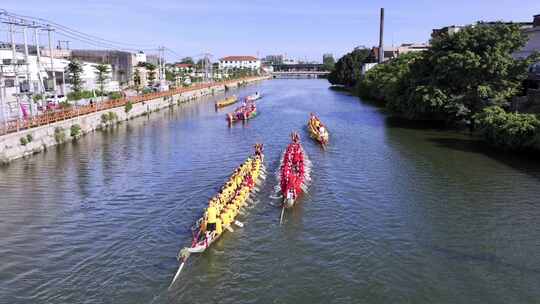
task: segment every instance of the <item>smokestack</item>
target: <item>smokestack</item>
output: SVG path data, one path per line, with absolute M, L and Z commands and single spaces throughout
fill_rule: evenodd
M 384 8 L 381 8 L 380 13 L 380 28 L 379 47 L 379 63 L 382 63 L 384 59 L 384 47 L 383 43 L 384 25 Z

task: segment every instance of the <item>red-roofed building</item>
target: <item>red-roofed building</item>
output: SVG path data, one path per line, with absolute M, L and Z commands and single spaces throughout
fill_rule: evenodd
M 184 69 L 189 68 L 190 68 L 194 65 L 187 63 L 178 63 L 174 65 L 178 68 Z
M 261 66 L 261 61 L 253 56 L 227 56 L 219 59 L 219 69 L 224 70 L 235 69 L 244 69 L 259 70 Z
M 190 73 L 192 73 L 194 70 L 194 66 L 193 64 L 185 63 L 178 63 L 174 65 L 174 66 L 177 72 Z

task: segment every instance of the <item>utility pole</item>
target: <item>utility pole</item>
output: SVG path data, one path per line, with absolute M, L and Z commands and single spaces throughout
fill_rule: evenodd
M 378 63 L 382 63 L 384 60 L 384 45 L 383 41 L 384 33 L 384 8 L 381 8 L 380 11 L 380 26 L 379 45 L 379 58 Z
M 0 67 L 0 104 L 3 122 L 5 132 L 6 130 L 7 132 L 7 120 L 5 108 L 5 104 L 6 94 L 4 76 L 3 66 L 1 64 Z
M 33 103 L 31 97 L 30 97 L 33 90 L 32 89 L 30 77 L 29 60 L 28 44 L 27 37 L 27 28 L 26 24 L 23 24 L 23 29 L 24 51 L 24 56 L 26 68 L 26 83 L 28 91 L 27 93 L 29 109 L 30 111 L 30 117 L 34 116 L 33 115 Z
M 0 105 L 2 116 L 2 123 L 4 128 L 4 132 L 7 132 L 7 120 L 5 110 L 5 105 L 4 101 L 5 95 L 5 86 L 4 77 L 3 66 L 3 62 L 0 62 Z M 0 13 L 0 17 L 2 14 L 4 13 Z
M 58 40 L 58 44 L 57 48 L 60 49 L 66 49 L 69 50 L 69 45 L 70 41 L 66 40 Z M 64 48 L 62 46 L 62 44 L 64 44 Z
M 9 24 L 9 28 L 11 44 L 12 48 L 12 60 L 11 64 L 13 69 L 14 78 L 15 94 L 17 106 L 18 107 L 19 117 L 21 116 L 22 112 L 20 104 L 19 96 L 20 92 L 20 86 L 18 76 L 18 72 L 17 63 L 18 65 L 16 54 L 16 49 L 14 33 L 14 26 L 15 22 L 11 21 Z
M 165 71 L 164 56 L 164 48 L 162 45 L 161 50 L 161 52 L 160 59 L 162 71 L 162 80 L 165 80 L 166 79 L 165 75 Z
M 204 72 L 203 77 L 203 82 L 208 82 L 209 78 L 211 79 L 209 80 L 213 80 L 212 74 L 212 70 L 211 55 L 210 53 L 204 53 L 203 61 L 203 68 Z
M 160 85 L 162 81 L 162 61 L 161 57 L 162 47 L 160 46 L 159 45 L 157 49 L 158 51 L 158 78 Z
M 55 104 L 57 100 L 56 83 L 56 75 L 54 69 L 54 61 L 53 54 L 52 41 L 52 37 L 51 33 L 53 30 L 50 26 L 49 24 L 47 27 L 48 35 L 48 37 L 50 57 L 51 70 L 53 82 L 53 88 L 54 100 Z
M 39 83 L 38 86 L 38 93 L 42 94 L 45 90 L 42 77 L 41 76 L 41 67 L 40 50 L 39 35 L 38 31 L 39 27 L 34 23 L 33 27 L 34 29 L 34 40 L 36 48 L 37 64 L 37 75 Z

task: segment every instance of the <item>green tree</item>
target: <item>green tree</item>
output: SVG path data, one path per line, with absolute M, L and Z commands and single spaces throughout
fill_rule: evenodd
M 399 97 L 403 88 L 404 80 L 410 72 L 410 68 L 413 62 L 417 60 L 422 60 L 424 53 L 420 52 L 410 52 L 400 56 L 383 64 L 377 65 L 367 72 L 363 78 L 359 81 L 355 90 L 358 95 L 364 98 L 381 102 L 388 102 Z
M 347 87 L 351 87 L 355 86 L 360 79 L 361 73 L 361 69 L 362 65 L 365 61 L 370 53 L 369 49 L 357 47 L 351 52 L 345 55 L 338 60 L 335 65 L 333 71 L 329 75 L 328 79 L 331 84 L 336 85 L 342 85 Z
M 324 54 L 323 57 L 323 66 L 324 70 L 328 71 L 332 71 L 334 68 L 335 64 L 335 60 L 332 54 Z
M 203 59 L 199 59 L 199 61 L 198 59 L 195 65 L 195 68 L 201 70 L 199 69 L 203 69 L 204 65 L 204 61 Z
M 148 77 L 147 77 L 150 84 L 153 85 L 156 78 L 156 66 L 152 64 L 148 63 L 146 64 L 146 68 L 148 72 Z
M 79 60 L 72 58 L 71 58 L 65 70 L 67 76 L 67 80 L 71 83 L 73 92 L 78 93 L 82 91 L 82 86 L 83 82 L 81 76 L 83 72 L 83 68 L 82 64 Z
M 194 64 L 194 61 L 192 57 L 185 57 L 181 59 L 180 63 L 185 64 Z
M 134 73 L 133 80 L 137 93 L 140 93 L 142 83 L 140 71 L 138 68 L 136 68 Z
M 109 78 L 110 69 L 108 65 L 104 64 L 99 64 L 95 66 L 96 72 L 95 70 L 96 76 L 96 81 L 99 86 L 100 90 L 100 94 L 103 95 L 105 86 Z
M 533 59 L 515 60 L 511 54 L 524 46 L 526 39 L 517 24 L 492 23 L 478 23 L 473 26 L 469 26 L 452 35 L 444 34 L 432 40 L 432 46 L 420 60 L 412 61 L 408 75 L 400 79 L 400 93 L 398 97 L 388 101 L 388 108 L 394 112 L 415 119 L 429 119 L 446 120 L 451 122 L 460 121 L 472 122 L 472 116 L 481 111 L 486 107 L 492 105 L 506 106 L 510 99 L 521 91 L 523 82 L 527 75 L 527 68 Z
M 165 77 L 167 81 L 175 82 L 178 74 L 176 71 L 172 70 L 166 70 L 165 73 Z

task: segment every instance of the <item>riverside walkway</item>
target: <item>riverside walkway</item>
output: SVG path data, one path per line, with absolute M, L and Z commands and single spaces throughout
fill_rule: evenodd
M 238 79 L 219 82 L 213 82 L 194 85 L 186 88 L 178 88 L 162 92 L 157 92 L 136 96 L 119 98 L 84 106 L 70 107 L 62 110 L 52 111 L 47 111 L 41 114 L 32 117 L 9 120 L 0 126 L 0 136 L 46 125 L 60 121 L 65 120 L 92 113 L 119 107 L 124 106 L 129 102 L 133 104 L 153 100 L 159 98 L 172 96 L 188 92 L 236 83 L 243 81 L 251 81 L 260 77 L 247 77 Z

